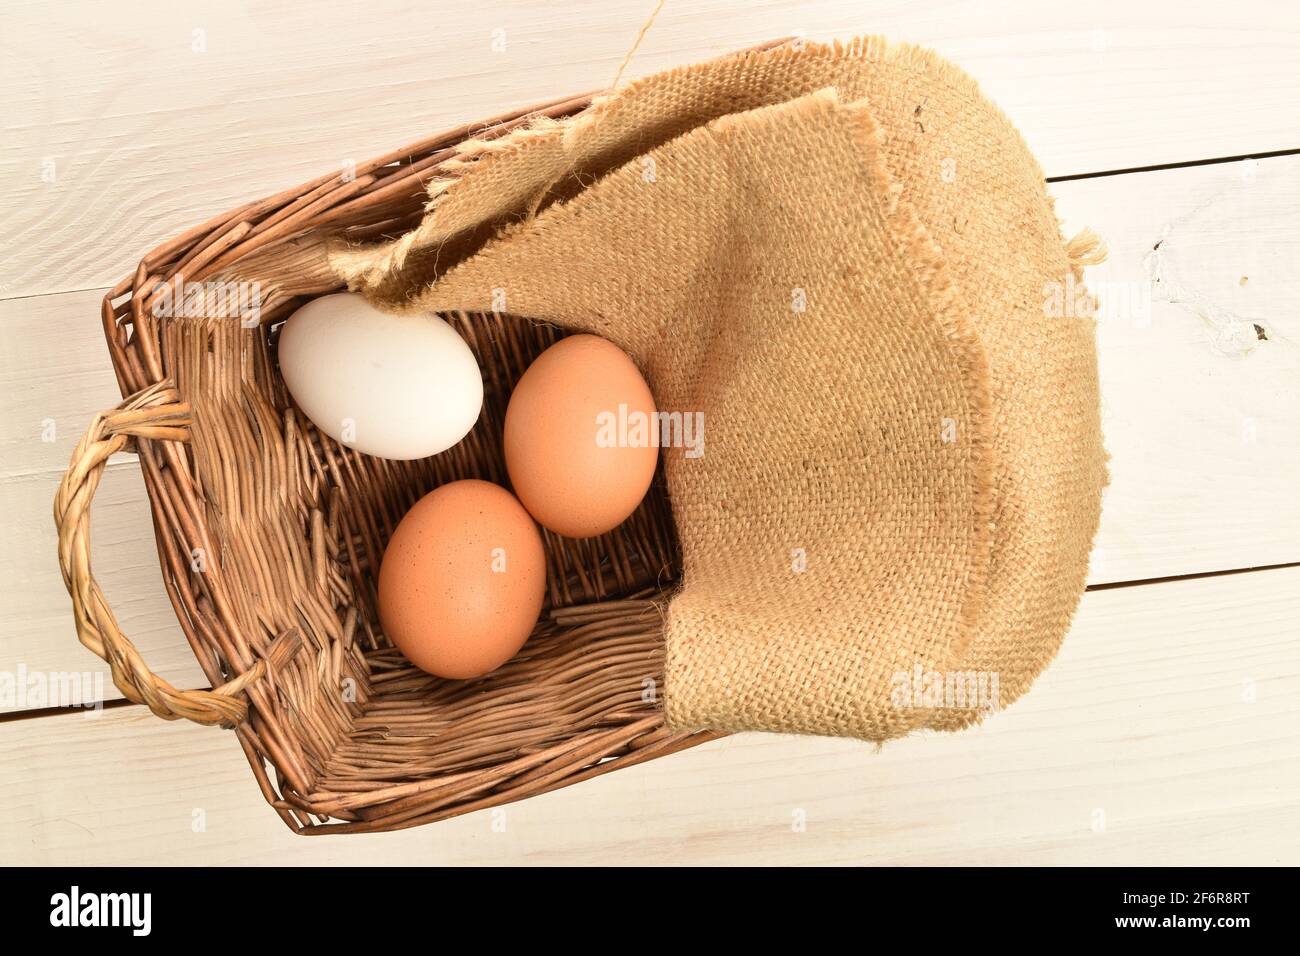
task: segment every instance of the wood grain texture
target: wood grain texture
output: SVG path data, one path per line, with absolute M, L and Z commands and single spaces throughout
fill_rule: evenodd
M 232 207 L 453 125 L 534 101 L 608 86 L 654 5 L 651 1 L 608 4 L 507 2 L 413 6 L 400 0 L 314 5 L 309 23 L 288 0 L 255 4 L 140 0 L 126 17 L 111 5 L 11 0 L 0 9 L 0 84 L 6 132 L 0 144 L 0 203 L 7 251 L 0 261 L 0 297 L 111 286 L 154 244 Z M 705 0 L 668 3 L 631 63 L 628 78 L 794 33 L 818 40 L 874 32 L 935 47 L 975 76 L 1024 133 L 1050 176 L 1300 147 L 1300 22 L 1286 0 L 1142 5 L 1119 0 L 1057 5 L 1025 0 L 959 4 L 930 0 L 908 3 Z
M 1300 616 L 1300 568 L 1091 592 L 1086 597 L 1063 653 L 1027 697 L 968 733 L 917 735 L 876 749 L 858 742 L 747 733 L 494 811 L 484 811 L 414 831 L 361 837 L 294 837 L 265 806 L 232 735 L 208 728 L 159 721 L 137 706 L 88 715 L 72 713 L 0 724 L 0 862 L 226 864 L 529 863 L 1278 864 L 1300 862 L 1300 647 L 1294 624 Z
M 1300 561 L 1300 317 L 1294 305 L 1300 298 L 1300 157 L 1290 156 L 1253 162 L 1230 163 L 1061 183 L 1052 187 L 1067 234 L 1087 224 L 1103 236 L 1111 248 L 1108 262 L 1088 270 L 1088 281 L 1101 302 L 1098 338 L 1104 434 L 1112 471 L 1089 575 L 1090 583 L 1134 580 Z
M 1300 561 L 1300 320 L 1292 306 L 1300 295 L 1300 157 L 1280 157 L 1249 166 L 1234 163 L 1082 180 L 1052 186 L 1068 231 L 1091 224 L 1111 245 L 1109 263 L 1088 271 L 1104 307 L 1098 334 L 1105 434 L 1112 472 L 1089 580 L 1097 584 Z M 0 383 L 0 513 L 14 514 L 17 533 L 0 539 L 0 606 L 9 609 L 0 633 L 0 667 L 82 671 L 96 660 L 77 644 L 55 555 L 55 536 L 48 508 L 69 455 L 94 410 L 111 407 L 118 397 L 97 319 L 100 291 L 0 301 Z M 158 573 L 144 490 L 132 455 L 121 455 L 99 491 L 93 537 L 95 565 L 123 625 L 156 671 L 179 686 L 202 686 L 204 679 L 176 625 Z M 47 422 L 53 422 L 52 442 L 41 440 Z M 108 680 L 108 699 L 121 696 Z
M 0 542 L 0 674 L 17 674 L 22 667 L 29 674 L 91 674 L 102 699 L 115 700 L 123 696 L 113 684 L 107 664 L 77 641 L 68 593 L 63 586 L 57 564 L 57 537 L 51 515 L 52 492 L 49 475 L 35 474 L 0 480 L 0 510 L 10 518 Z M 135 460 L 126 460 L 109 465 L 96 498 L 92 539 L 92 561 L 120 625 L 158 670 L 193 687 L 208 685 L 176 621 L 176 617 L 164 591 L 143 477 Z M 0 713 L 42 708 L 48 705 L 38 697 L 0 695 Z
M 104 663 L 78 643 L 71 616 L 71 603 L 59 573 L 52 501 L 72 451 L 96 411 L 113 407 L 120 398 L 100 328 L 95 319 L 103 290 L 0 301 L 0 512 L 9 518 L 0 540 L 0 672 L 97 673 L 107 700 L 121 699 Z M 119 622 L 154 666 L 169 679 L 187 686 L 206 686 L 206 680 L 180 630 L 163 586 L 143 477 L 134 454 L 121 454 L 108 466 L 96 496 L 92 524 L 92 561 Z M 0 697 L 0 713 L 41 708 L 43 703 Z
M 854 742 L 745 735 L 505 808 L 406 833 L 346 839 L 294 839 L 263 803 L 232 736 L 207 728 L 161 722 L 138 707 L 0 721 L 0 863 L 688 862 L 1089 863 L 1300 863 L 1300 639 L 1300 568 L 1090 592 L 1060 657 L 1026 698 L 968 734 L 908 738 L 877 752 Z M 98 299 L 152 245 L 227 208 L 451 125 L 539 99 L 608 85 L 653 4 L 504 3 L 413 10 L 396 0 L 317 6 L 309 25 L 287 0 L 252 5 L 142 0 L 128 18 L 94 4 L 15 0 L 0 7 L 0 218 L 0 512 L 11 520 L 0 540 L 0 674 L 106 671 L 76 640 L 57 567 L 49 505 L 73 444 L 93 413 L 118 399 L 98 323 Z M 1300 561 L 1300 385 L 1295 308 L 1300 261 L 1300 157 L 1060 182 L 1052 189 L 1068 230 L 1090 224 L 1110 243 L 1110 263 L 1088 271 L 1104 305 L 1099 331 L 1104 424 L 1112 471 L 1090 581 L 1106 583 Z M 979 4 L 670 0 L 629 67 L 630 77 L 790 33 L 820 39 L 873 31 L 934 46 L 973 74 L 1024 132 L 1050 176 L 1300 148 L 1300 17 L 1287 2 L 1048 5 L 1026 0 Z M 203 683 L 162 589 L 142 481 L 132 456 L 110 464 L 95 504 L 95 568 L 125 628 L 160 674 L 182 685 Z

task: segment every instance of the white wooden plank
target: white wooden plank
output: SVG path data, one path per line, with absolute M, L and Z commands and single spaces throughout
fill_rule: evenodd
M 969 732 L 915 736 L 876 749 L 858 742 L 745 734 L 520 803 L 399 834 L 297 839 L 265 805 L 232 735 L 214 729 L 157 720 L 135 706 L 88 717 L 70 713 L 0 724 L 0 863 L 77 864 L 585 863 L 1180 864 L 1297 864 L 1300 855 L 1300 645 L 1294 625 L 1300 613 L 1300 569 L 1284 569 L 1090 592 L 1060 657 L 1025 698 Z
M 1091 224 L 1111 243 L 1111 261 L 1090 271 L 1106 309 L 1098 329 L 1106 439 L 1113 472 L 1090 576 L 1094 584 L 1300 561 L 1300 373 L 1300 319 L 1291 307 L 1300 295 L 1300 157 L 1282 157 L 1251 165 L 1227 164 L 1059 183 L 1053 189 L 1068 228 Z M 117 395 L 98 323 L 98 291 L 0 302 L 0 513 L 13 515 L 17 533 L 0 539 L 0 663 L 43 670 L 83 670 L 94 661 L 75 641 L 67 599 L 59 576 L 48 506 L 72 449 L 93 412 L 116 403 Z M 159 673 L 180 686 L 203 682 L 161 588 L 142 482 L 131 456 L 121 456 L 99 494 L 93 533 L 95 566 L 132 639 Z M 1161 242 L 1163 286 L 1151 292 L 1151 246 Z M 53 442 L 40 440 L 46 422 L 54 422 Z
M 57 536 L 52 519 L 52 500 L 58 480 L 47 472 L 0 479 L 0 505 L 9 522 L 0 537 L 0 671 L 31 676 L 68 673 L 79 675 L 80 686 L 93 687 L 98 699 L 114 700 L 122 696 L 112 682 L 107 664 L 78 643 L 68 595 L 62 584 L 57 558 Z M 122 627 L 155 671 L 181 686 L 208 686 L 165 594 L 142 474 L 134 459 L 109 465 L 97 494 L 92 522 L 92 559 L 94 570 Z M 0 694 L 0 713 L 43 708 L 51 703 L 35 696 Z
M 0 297 L 113 285 L 155 244 L 226 209 L 454 125 L 542 99 L 608 86 L 654 3 L 600 4 L 599 14 L 577 0 L 412 6 L 402 0 L 373 0 L 361 15 L 349 4 L 317 4 L 305 18 L 300 4 L 280 0 L 253 5 L 139 0 L 127 14 L 111 4 L 11 0 L 0 9 L 0 85 L 5 133 L 0 142 L 0 202 L 7 248 L 0 262 Z M 736 0 L 667 4 L 629 67 L 629 77 L 793 33 L 819 40 L 873 32 L 931 45 L 971 72 L 1023 131 L 1050 176 L 1300 147 L 1300 21 L 1286 0 L 1145 5 L 1116 0 L 1060 5 L 1018 0 L 963 5 L 932 0 L 902 4 L 840 0 L 751 4 Z
M 91 674 L 107 700 L 121 698 L 102 661 L 78 643 L 57 560 L 57 537 L 52 518 L 52 501 L 72 451 L 96 411 L 113 407 L 120 398 L 97 316 L 102 291 L 0 301 L 0 511 L 10 521 L 0 536 L 0 671 Z M 109 464 L 96 496 L 92 520 L 92 564 L 123 629 L 158 673 L 179 686 L 208 686 L 180 630 L 163 587 L 143 477 L 134 455 L 123 453 Z M 43 707 L 37 699 L 0 700 L 0 713 Z
M 1092 584 L 1300 561 L 1300 317 L 1293 306 L 1300 297 L 1300 157 L 1291 156 L 1254 162 L 1232 163 L 1061 183 L 1052 188 L 1068 232 L 1087 223 L 1110 243 L 1110 261 L 1087 272 L 1103 308 L 1098 330 L 1104 432 L 1112 476 L 1090 574 Z

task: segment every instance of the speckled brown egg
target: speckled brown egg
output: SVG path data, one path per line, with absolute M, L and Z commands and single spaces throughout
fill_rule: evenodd
M 526 642 L 537 621 L 545 595 L 545 557 L 540 533 L 529 514 L 514 496 L 496 484 L 477 480 L 462 480 L 443 485 L 422 498 L 400 521 L 384 553 L 378 581 L 379 616 L 385 633 L 414 665 L 441 678 L 464 679 L 484 675 L 511 659 Z
M 565 537 L 586 538 L 612 530 L 633 513 L 645 495 L 654 477 L 658 455 L 656 404 L 649 386 L 627 353 L 599 336 L 580 334 L 563 339 L 543 352 L 522 375 L 510 398 L 504 424 L 504 454 L 513 489 L 526 509 L 546 528 Z

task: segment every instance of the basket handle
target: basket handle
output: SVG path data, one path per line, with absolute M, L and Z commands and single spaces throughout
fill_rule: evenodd
M 130 701 L 146 704 L 154 714 L 169 720 L 184 718 L 201 724 L 235 726 L 247 717 L 247 702 L 240 696 L 245 687 L 265 675 L 267 663 L 262 660 L 235 679 L 214 689 L 179 690 L 152 672 L 120 628 L 91 570 L 89 530 L 91 502 L 108 459 L 134 438 L 188 442 L 191 410 L 168 380 L 143 389 L 123 401 L 117 408 L 96 415 L 73 453 L 54 502 L 54 518 L 58 531 L 58 552 L 63 578 L 72 600 L 78 640 L 110 665 L 114 683 Z

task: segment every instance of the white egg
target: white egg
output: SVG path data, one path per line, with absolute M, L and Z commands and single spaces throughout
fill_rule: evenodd
M 379 311 L 356 293 L 339 293 L 315 299 L 293 313 L 279 333 L 279 362 L 284 382 L 297 405 L 320 430 L 342 444 L 381 458 L 405 460 L 427 457 L 455 445 L 470 431 L 480 414 L 483 394 L 482 376 L 475 358 L 465 341 L 445 322 L 431 314 L 395 315 Z

